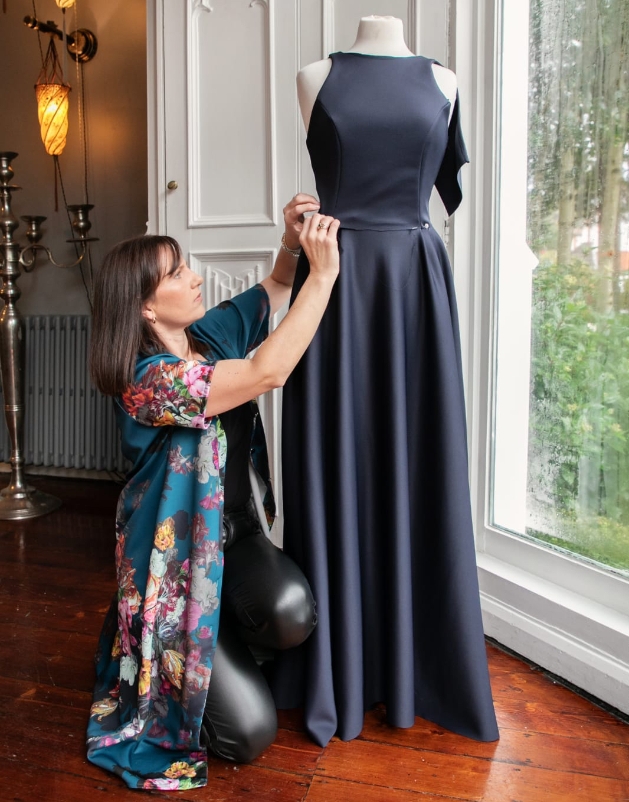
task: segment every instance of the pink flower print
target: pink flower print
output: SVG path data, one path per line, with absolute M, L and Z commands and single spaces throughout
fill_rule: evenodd
M 183 379 L 190 395 L 194 398 L 203 398 L 207 397 L 209 389 L 209 384 L 207 380 L 208 366 L 196 364 L 192 367 L 187 369 L 184 373 Z
M 179 445 L 175 448 L 171 449 L 168 453 L 168 463 L 171 470 L 175 473 L 184 475 L 193 470 L 193 466 L 188 456 L 183 455 L 181 445 Z
M 199 663 L 201 659 L 201 650 L 197 645 L 196 647 L 189 649 L 186 658 L 186 667 L 188 671 L 191 668 L 196 667 Z
M 148 735 L 152 738 L 163 738 L 168 732 L 167 728 L 162 724 L 159 723 L 158 720 L 155 720 L 150 729 Z
M 209 534 L 209 528 L 206 526 L 204 516 L 198 512 L 194 517 L 192 524 L 193 542 L 197 544 L 201 543 L 204 538 Z
M 198 627 L 200 617 L 202 616 L 203 612 L 201 605 L 196 601 L 189 600 L 186 610 L 187 619 L 186 622 L 187 631 L 190 632 L 194 630 Z
M 118 623 L 121 640 L 122 654 L 127 655 L 131 655 L 132 651 L 132 644 L 135 644 L 135 639 L 131 637 L 129 629 L 132 620 L 132 616 L 129 608 L 127 598 L 122 598 L 118 604 Z
M 116 738 L 111 736 L 104 736 L 98 740 L 97 745 L 99 748 L 116 745 L 117 741 Z
M 190 419 L 190 427 L 198 429 L 207 429 L 208 417 L 207 419 L 204 413 L 195 416 Z
M 118 609 L 119 625 L 122 625 L 123 621 L 128 626 L 132 621 L 132 614 L 129 605 L 129 601 L 126 596 L 119 599 L 118 604 Z
M 219 543 L 216 541 L 207 542 L 207 559 L 208 563 L 214 562 L 218 565 L 222 565 L 222 561 L 219 558 Z
M 130 614 L 133 615 L 139 612 L 142 602 L 142 598 L 135 587 L 133 593 L 127 593 L 126 600 Z
M 212 670 L 212 669 L 200 663 L 195 668 L 194 672 L 202 678 L 201 687 L 205 688 L 209 686 Z
M 199 502 L 200 506 L 207 510 L 218 509 L 222 501 L 222 491 L 217 488 L 212 492 L 206 496 Z
M 213 562 L 220 566 L 222 564 L 219 555 L 219 545 L 217 541 L 212 541 L 205 539 L 198 547 L 194 549 L 193 556 L 196 567 L 209 567 Z
M 209 627 L 205 626 L 203 626 L 198 630 L 198 635 L 199 639 L 206 639 L 211 637 L 212 635 L 212 631 Z
M 179 789 L 179 779 L 161 778 L 152 778 L 144 781 L 142 788 L 145 790 L 150 790 L 154 789 L 167 791 Z
M 122 653 L 126 655 L 131 655 L 132 651 L 132 643 L 129 632 L 127 628 L 121 629 Z
M 194 668 L 188 667 L 186 669 L 185 692 L 188 701 L 195 695 L 204 691 L 209 687 L 212 670 L 200 662 Z
M 215 438 L 212 443 L 212 453 L 214 465 L 216 472 L 218 472 L 221 466 L 220 453 L 219 449 L 220 445 L 218 438 Z
M 181 745 L 180 748 L 185 748 L 190 743 L 191 739 L 191 734 L 189 730 L 180 729 L 179 734 L 179 741 Z M 188 770 L 192 768 L 191 766 L 188 766 Z M 190 776 L 192 775 L 187 775 Z

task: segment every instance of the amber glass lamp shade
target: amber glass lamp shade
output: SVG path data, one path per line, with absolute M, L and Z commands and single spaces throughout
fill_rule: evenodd
M 68 128 L 68 111 L 69 101 L 68 97 L 70 89 L 68 85 L 57 83 L 42 83 L 35 86 L 38 106 L 38 113 L 41 137 L 47 153 L 54 156 L 60 155 L 65 147 Z
M 59 8 L 63 9 L 67 9 L 73 7 L 75 4 L 75 0 L 55 0 L 56 3 Z

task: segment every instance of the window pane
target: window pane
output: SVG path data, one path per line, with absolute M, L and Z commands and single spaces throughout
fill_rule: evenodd
M 629 48 L 629 2 L 625 0 L 530 0 L 530 4 L 503 3 L 503 24 L 497 316 L 492 523 L 629 573 Z

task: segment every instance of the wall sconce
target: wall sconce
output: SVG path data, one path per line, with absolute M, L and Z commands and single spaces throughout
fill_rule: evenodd
M 0 493 L 0 520 L 26 519 L 40 516 L 57 508 L 61 502 L 55 497 L 37 490 L 27 484 L 25 479 L 23 446 L 24 440 L 24 323 L 16 304 L 21 294 L 16 282 L 21 273 L 20 266 L 28 272 L 34 268 L 38 252 L 44 252 L 48 260 L 58 267 L 71 267 L 79 264 L 89 252 L 90 243 L 96 240 L 88 236 L 90 228 L 89 211 L 94 207 L 90 204 L 80 204 L 66 207 L 75 216 L 72 225 L 76 236 L 66 241 L 73 243 L 77 249 L 77 259 L 69 265 L 57 262 L 48 248 L 38 243 L 42 237 L 41 224 L 46 218 L 41 216 L 22 216 L 27 225 L 26 235 L 29 245 L 21 247 L 12 234 L 20 226 L 11 209 L 12 193 L 21 188 L 10 183 L 14 173 L 11 163 L 18 153 L 0 151 L 0 297 L 5 303 L 0 315 L 0 370 L 4 395 L 4 410 L 11 443 L 11 476 L 9 484 Z
M 37 19 L 36 17 L 26 15 L 23 21 L 26 26 L 32 29 L 40 32 L 49 34 L 63 41 L 65 37 L 68 52 L 76 61 L 85 62 L 89 61 L 93 58 L 97 51 L 98 44 L 96 36 L 90 30 L 80 28 L 64 36 L 64 32 L 57 27 L 55 23 L 50 21 L 46 22 Z
M 63 9 L 64 19 L 64 30 L 58 29 L 54 22 L 49 21 L 44 23 L 34 17 L 26 16 L 23 22 L 30 28 L 50 35 L 50 41 L 38 80 L 35 86 L 41 135 L 47 154 L 58 157 L 65 147 L 68 125 L 68 114 L 70 86 L 65 80 L 55 45 L 55 37 L 65 41 L 68 51 L 76 61 L 82 62 L 90 60 L 95 55 L 97 48 L 97 40 L 93 33 L 84 29 L 79 29 L 67 36 L 65 32 L 65 10 L 73 6 L 76 0 L 56 0 L 58 6 Z
M 57 188 L 59 179 L 63 192 L 63 181 L 58 158 L 65 148 L 68 126 L 69 95 L 70 86 L 65 79 L 64 70 L 61 66 L 55 43 L 56 37 L 64 42 L 69 53 L 78 64 L 91 60 L 97 51 L 97 40 L 93 33 L 86 29 L 78 29 L 66 35 L 65 17 L 66 9 L 75 5 L 75 0 L 55 0 L 63 12 L 63 30 L 59 29 L 53 21 L 44 22 L 27 15 L 23 21 L 29 28 L 49 35 L 50 39 L 45 58 L 42 59 L 42 68 L 35 87 L 41 136 L 46 152 L 53 157 L 55 166 L 54 183 L 55 211 L 58 211 L 58 193 Z M 85 116 L 81 113 L 82 83 L 82 69 L 79 76 L 79 118 L 85 150 Z M 87 205 L 87 173 L 85 179 L 85 201 Z M 84 149 L 84 161 L 86 166 L 86 155 Z

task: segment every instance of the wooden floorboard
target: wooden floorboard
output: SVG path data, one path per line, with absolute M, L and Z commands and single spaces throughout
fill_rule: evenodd
M 544 672 L 488 644 L 491 679 L 501 736 L 499 743 L 476 743 L 419 718 L 411 729 L 390 728 L 382 705 L 367 713 L 361 737 L 347 743 L 335 738 L 325 749 L 314 744 L 304 732 L 301 711 L 279 711 L 279 737 L 251 766 L 237 766 L 211 758 L 208 787 L 174 795 L 191 801 L 312 802 L 436 802 L 482 800 L 486 802 L 629 802 L 629 725 L 550 678 Z M 0 602 L 5 635 L 0 640 L 0 801 L 5 802 L 86 802 L 138 800 L 142 796 L 86 761 L 84 739 L 94 677 L 93 656 L 100 627 L 115 588 L 113 520 L 119 487 L 113 483 L 49 479 L 34 481 L 37 486 L 64 499 L 61 510 L 30 522 L 0 522 Z M 144 792 L 155 799 L 173 799 L 172 793 Z
M 629 781 L 629 745 L 615 743 L 609 738 L 605 740 L 589 738 L 572 734 L 551 735 L 541 732 L 502 727 L 500 741 L 496 743 L 482 743 L 465 739 L 421 721 L 409 730 L 393 729 L 386 724 L 383 713 L 369 712 L 366 717 L 366 725 L 360 737 L 364 740 L 384 744 L 436 752 L 449 755 L 461 755 L 550 769 L 601 775 Z

